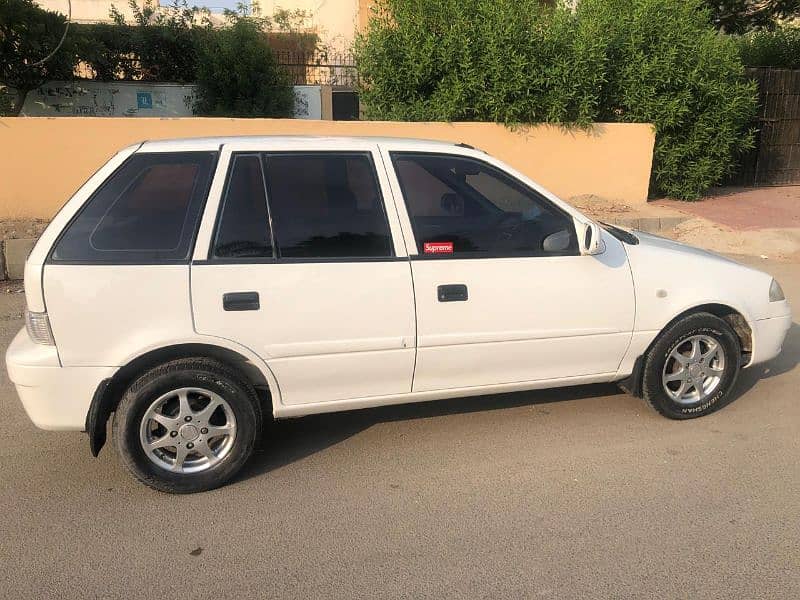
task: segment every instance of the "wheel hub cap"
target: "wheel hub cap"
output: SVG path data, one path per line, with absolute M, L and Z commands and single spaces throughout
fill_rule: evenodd
M 208 470 L 221 462 L 232 450 L 237 433 L 236 421 L 232 408 L 226 400 L 219 395 L 207 389 L 186 387 L 171 391 L 155 399 L 145 413 L 140 425 L 140 441 L 141 447 L 148 459 L 159 467 L 172 472 L 187 474 Z
M 197 427 L 193 425 L 189 424 L 185 424 L 180 428 L 179 432 L 182 439 L 188 441 L 193 441 L 199 437 L 199 431 Z
M 662 386 L 669 397 L 678 404 L 690 405 L 702 402 L 716 393 L 722 381 L 726 363 L 726 357 L 722 345 L 713 337 L 706 335 L 694 335 L 678 343 L 670 352 L 665 362 L 662 374 Z

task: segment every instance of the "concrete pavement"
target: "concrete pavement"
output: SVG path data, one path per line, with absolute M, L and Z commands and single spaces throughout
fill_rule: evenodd
M 739 399 L 715 415 L 687 422 L 666 421 L 641 402 L 605 385 L 437 402 L 307 418 L 276 424 L 241 478 L 221 490 L 192 496 L 164 496 L 132 481 L 109 446 L 92 460 L 84 434 L 40 432 L 28 421 L 3 369 L 0 379 L 0 406 L 4 420 L 0 442 L 0 591 L 8 598 L 76 597 L 167 598 L 444 598 L 589 598 L 800 598 L 800 396 L 800 326 L 794 324 L 782 355 L 766 367 L 746 370 L 738 382 Z M 0 347 L 5 347 L 21 325 L 22 294 L 1 294 L 0 299 Z M 800 264 L 757 262 L 778 277 L 797 311 L 800 307 Z

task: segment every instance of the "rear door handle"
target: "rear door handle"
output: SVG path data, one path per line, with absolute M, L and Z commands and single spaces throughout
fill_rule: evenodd
M 226 311 L 247 311 L 260 309 L 260 305 L 259 292 L 232 292 L 223 294 L 223 309 Z
M 468 290 L 466 285 L 462 284 L 449 284 L 447 285 L 440 285 L 437 289 L 437 295 L 439 302 L 468 301 Z

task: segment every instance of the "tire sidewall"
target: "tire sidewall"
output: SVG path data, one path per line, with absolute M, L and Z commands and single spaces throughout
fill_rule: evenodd
M 252 452 L 258 432 L 258 418 L 252 402 L 248 397 L 249 390 L 234 379 L 221 374 L 199 369 L 189 369 L 158 374 L 149 373 L 135 382 L 122 398 L 114 419 L 114 437 L 120 455 L 128 468 L 140 479 L 152 487 L 164 491 L 182 493 L 208 490 L 222 485 L 236 474 Z M 205 471 L 190 474 L 174 473 L 160 467 L 150 460 L 141 446 L 140 437 L 141 422 L 151 403 L 164 394 L 184 387 L 200 387 L 216 393 L 227 401 L 236 419 L 236 436 L 230 452 L 215 466 Z
M 740 369 L 741 352 L 738 340 L 728 325 L 718 317 L 698 314 L 692 316 L 670 328 L 656 343 L 649 354 L 645 370 L 643 386 L 647 398 L 659 412 L 673 419 L 689 419 L 705 415 L 718 410 L 730 402 L 732 398 L 730 392 L 734 385 Z M 662 379 L 664 366 L 673 350 L 688 339 L 696 335 L 703 335 L 715 339 L 722 347 L 725 354 L 725 366 L 720 383 L 714 395 L 699 402 L 687 405 L 681 404 L 670 398 L 664 389 Z

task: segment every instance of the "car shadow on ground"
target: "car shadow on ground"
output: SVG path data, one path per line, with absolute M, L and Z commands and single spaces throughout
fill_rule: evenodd
M 489 411 L 624 394 L 615 384 L 594 384 L 588 385 L 480 396 L 475 396 L 308 416 L 268 424 L 252 458 L 238 478 L 242 480 L 261 475 L 290 464 L 333 446 L 379 423 L 431 418 L 451 415 Z M 770 362 L 742 371 L 734 391 L 734 400 L 750 391 L 761 379 L 773 377 L 794 369 L 800 358 L 800 325 L 794 322 L 788 334 L 781 354 Z
M 489 395 L 464 397 L 341 412 L 313 415 L 271 423 L 266 426 L 260 443 L 238 479 L 246 479 L 272 471 L 331 447 L 379 423 L 398 421 L 408 421 L 468 413 L 484 412 L 573 400 L 587 399 L 624 393 L 614 384 L 593 384 L 587 385 Z

